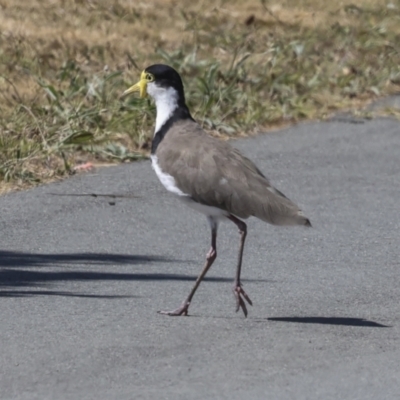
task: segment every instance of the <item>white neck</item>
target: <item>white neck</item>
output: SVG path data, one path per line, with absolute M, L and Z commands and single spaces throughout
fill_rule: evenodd
M 147 90 L 150 96 L 154 99 L 156 106 L 156 110 L 157 114 L 156 119 L 155 133 L 157 133 L 164 124 L 172 115 L 178 106 L 178 94 L 176 90 L 171 87 L 166 89 L 161 87 L 158 87 L 154 84 L 149 84 Z

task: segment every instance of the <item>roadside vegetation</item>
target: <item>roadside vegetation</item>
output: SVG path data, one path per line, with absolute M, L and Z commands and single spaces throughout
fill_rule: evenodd
M 189 105 L 196 119 L 209 131 L 222 136 L 242 135 L 306 119 L 325 118 L 337 110 L 360 110 L 372 99 L 398 91 L 400 83 L 400 0 L 327 1 L 323 0 L 198 0 L 148 0 L 144 1 L 112 0 L 0 0 L 0 193 L 12 188 L 25 187 L 75 173 L 75 167 L 90 161 L 94 165 L 115 162 L 123 162 L 147 157 L 154 121 L 154 108 L 149 100 L 141 100 L 134 96 L 120 101 L 119 95 L 130 85 L 136 82 L 142 69 L 152 63 L 159 62 L 173 65 L 183 75 Z

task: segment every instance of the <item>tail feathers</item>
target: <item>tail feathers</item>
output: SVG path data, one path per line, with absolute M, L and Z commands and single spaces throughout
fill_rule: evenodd
M 254 216 L 270 224 L 286 226 L 300 225 L 310 227 L 312 226 L 310 221 L 295 203 L 294 203 L 286 197 L 281 196 L 280 193 L 273 194 L 269 191 L 268 195 L 258 202 L 254 210 Z

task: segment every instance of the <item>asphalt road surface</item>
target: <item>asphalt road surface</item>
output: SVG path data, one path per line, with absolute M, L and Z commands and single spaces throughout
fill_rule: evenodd
M 300 205 L 313 222 L 313 229 L 273 227 L 254 219 L 247 220 L 249 232 L 243 266 L 244 288 L 254 302 L 247 319 L 236 312 L 232 288 L 239 237 L 235 226 L 228 223 L 221 225 L 217 260 L 195 296 L 188 317 L 170 317 L 157 314 L 157 310 L 177 308 L 188 293 L 203 263 L 211 239 L 205 218 L 180 204 L 163 189 L 147 161 L 106 168 L 24 192 L 10 194 L 0 198 L 0 399 L 34 400 L 141 399 L 201 400 L 208 399 L 342 399 L 400 399 L 400 122 L 390 119 L 356 121 L 337 118 L 331 122 L 302 124 L 285 130 L 233 142 L 247 155 L 253 159 L 278 188 Z M 59 196 L 49 193 L 65 195 L 93 193 L 134 195 L 138 198 Z

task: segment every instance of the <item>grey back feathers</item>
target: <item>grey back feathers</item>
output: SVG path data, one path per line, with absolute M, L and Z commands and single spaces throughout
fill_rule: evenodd
M 256 217 L 266 222 L 276 225 L 300 225 L 311 226 L 310 222 L 296 205 L 273 186 L 252 161 L 245 157 L 228 143 L 209 136 L 197 123 L 189 119 L 175 121 L 158 145 L 155 153 L 161 170 L 175 179 L 176 186 L 195 201 L 201 204 L 218 208 L 240 218 Z

